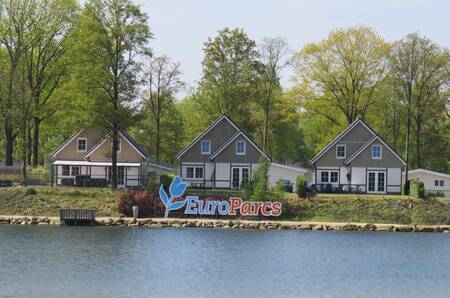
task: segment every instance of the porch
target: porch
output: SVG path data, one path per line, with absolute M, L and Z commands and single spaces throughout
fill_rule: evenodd
M 105 187 L 111 185 L 112 167 L 112 162 L 106 162 L 74 161 L 58 160 L 52 164 L 52 184 L 58 185 L 69 186 L 100 187 Z M 119 188 L 134 187 L 138 187 L 142 185 L 146 177 L 145 164 L 129 162 L 117 162 L 117 183 Z

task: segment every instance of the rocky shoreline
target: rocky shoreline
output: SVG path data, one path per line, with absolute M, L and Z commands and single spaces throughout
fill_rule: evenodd
M 100 226 L 112 226 L 154 228 L 171 227 L 179 228 L 183 227 L 202 228 L 244 229 L 267 229 L 290 230 L 308 230 L 353 231 L 363 231 L 404 232 L 427 232 L 450 233 L 450 225 L 428 225 L 430 226 L 418 225 L 384 224 L 356 223 L 307 222 L 293 221 L 260 221 L 240 220 L 236 219 L 230 220 L 206 219 L 159 218 L 150 218 L 142 219 L 105 217 L 96 218 L 96 224 Z M 35 225 L 60 225 L 59 217 L 25 216 L 0 216 L 0 224 Z

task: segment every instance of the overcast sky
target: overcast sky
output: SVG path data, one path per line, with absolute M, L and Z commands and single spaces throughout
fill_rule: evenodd
M 325 38 L 331 30 L 339 27 L 343 28 L 354 25 L 366 25 L 371 27 L 388 41 L 399 39 L 408 33 L 418 31 L 442 46 L 450 47 L 450 1 L 440 0 L 324 0 L 218 0 L 136 0 L 149 15 L 151 29 L 154 35 L 152 46 L 157 54 L 164 54 L 181 63 L 183 78 L 191 87 L 201 78 L 202 47 L 207 38 L 216 35 L 217 31 L 225 27 L 236 28 L 243 28 L 249 36 L 259 42 L 265 37 L 283 36 L 287 39 L 291 52 L 300 49 L 307 43 Z M 285 88 L 290 86 L 291 70 L 286 70 L 282 81 Z

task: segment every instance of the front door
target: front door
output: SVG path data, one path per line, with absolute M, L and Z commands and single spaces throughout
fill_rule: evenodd
M 367 193 L 386 193 L 386 173 L 383 171 L 368 171 L 367 174 Z
M 244 182 L 248 181 L 249 177 L 249 168 L 247 167 L 232 167 L 232 188 L 235 189 L 240 189 L 242 186 Z

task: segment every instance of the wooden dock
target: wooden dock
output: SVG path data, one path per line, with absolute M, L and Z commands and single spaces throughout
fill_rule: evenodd
M 61 224 L 70 225 L 89 225 L 94 226 L 96 222 L 95 219 L 96 215 L 96 211 L 94 210 L 76 209 L 60 209 L 60 222 Z

